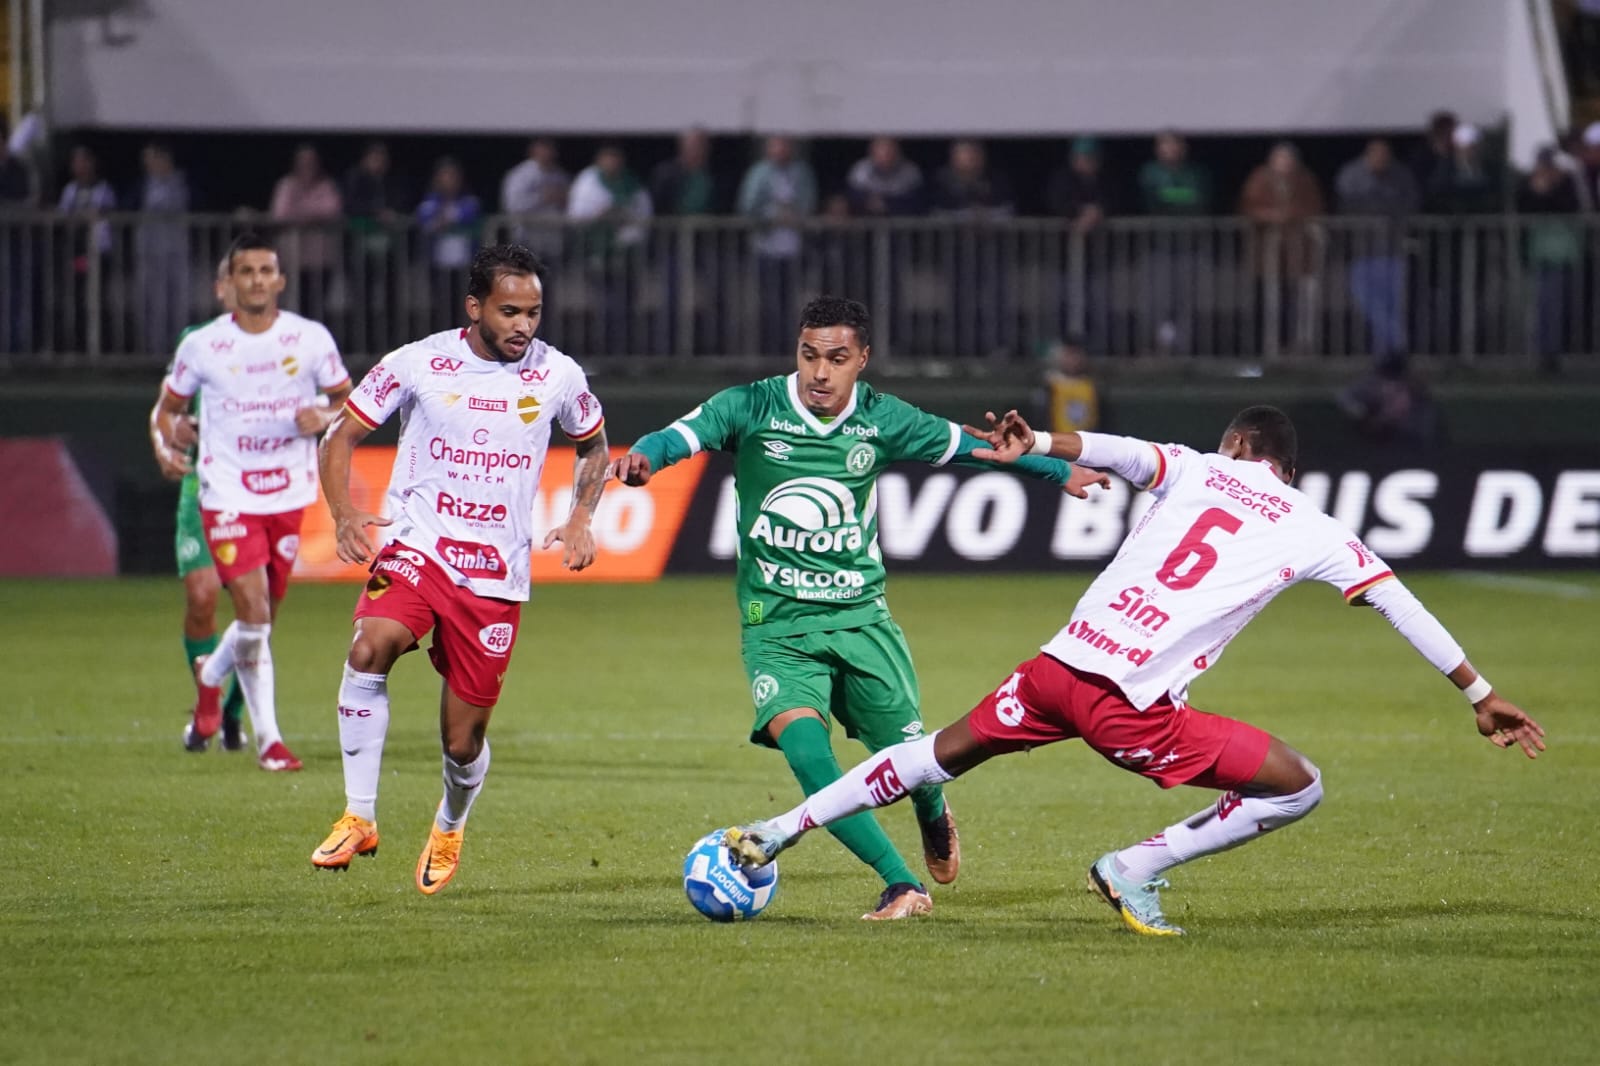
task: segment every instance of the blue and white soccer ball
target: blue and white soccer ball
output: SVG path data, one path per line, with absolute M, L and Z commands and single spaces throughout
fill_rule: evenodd
M 771 901 L 778 885 L 778 868 L 776 860 L 761 867 L 748 870 L 740 866 L 722 843 L 725 830 L 720 828 L 698 840 L 685 857 L 683 869 L 685 891 L 692 905 L 706 918 L 720 922 L 748 920 L 757 917 Z

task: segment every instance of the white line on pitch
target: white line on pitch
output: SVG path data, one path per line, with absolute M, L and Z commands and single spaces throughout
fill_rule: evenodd
M 1568 599 L 1590 599 L 1600 595 L 1594 587 L 1572 582 L 1550 579 L 1491 573 L 1480 573 L 1469 572 L 1450 575 L 1457 581 L 1540 595 L 1545 595 Z

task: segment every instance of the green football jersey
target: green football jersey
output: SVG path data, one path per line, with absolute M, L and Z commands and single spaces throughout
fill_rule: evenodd
M 843 411 L 825 423 L 800 401 L 796 375 L 790 374 L 723 390 L 666 428 L 640 439 L 632 449 L 646 455 L 655 471 L 705 449 L 732 452 L 735 462 L 738 603 L 744 627 L 759 627 L 762 635 L 781 636 L 863 626 L 890 616 L 884 597 L 885 570 L 878 540 L 876 480 L 888 464 L 904 459 L 941 466 L 951 462 L 1005 469 L 1065 485 L 1072 467 L 1064 461 L 1030 455 L 1011 465 L 971 459 L 971 450 L 986 446 L 954 424 L 859 382 Z

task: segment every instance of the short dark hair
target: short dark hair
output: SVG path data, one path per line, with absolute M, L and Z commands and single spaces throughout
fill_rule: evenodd
M 523 276 L 532 275 L 543 283 L 545 276 L 545 266 L 538 256 L 523 245 L 512 243 L 500 243 L 484 247 L 476 253 L 469 270 L 467 294 L 481 301 L 487 298 L 499 277 L 506 274 Z
M 231 270 L 234 259 L 237 255 L 247 251 L 260 250 L 270 251 L 277 255 L 277 249 L 275 243 L 267 237 L 254 231 L 248 231 L 241 234 L 232 241 L 226 253 L 226 260 Z
M 1298 456 L 1297 432 L 1290 418 L 1280 409 L 1265 405 L 1255 405 L 1240 411 L 1229 424 L 1224 434 L 1240 433 L 1251 456 L 1275 460 L 1287 474 L 1293 475 L 1297 468 Z
M 855 333 L 858 342 L 863 348 L 870 347 L 871 318 L 868 309 L 862 302 L 848 298 L 822 294 L 806 304 L 801 313 L 799 330 L 843 326 L 850 327 Z

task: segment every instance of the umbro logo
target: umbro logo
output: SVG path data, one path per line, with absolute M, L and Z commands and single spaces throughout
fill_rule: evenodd
M 783 440 L 767 440 L 762 443 L 768 458 L 777 461 L 788 461 L 793 450 L 793 446 Z

